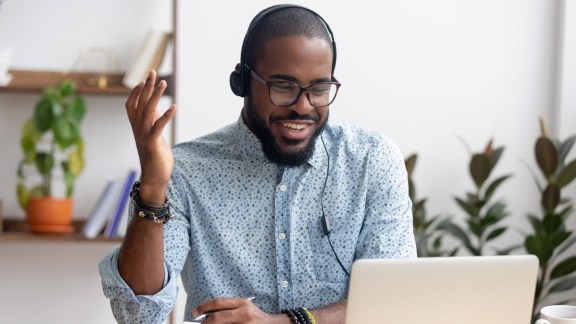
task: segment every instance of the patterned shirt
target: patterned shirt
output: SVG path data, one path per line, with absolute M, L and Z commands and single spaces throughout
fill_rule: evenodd
M 408 194 L 407 176 L 402 157 L 397 147 L 388 138 L 347 125 L 336 126 L 328 123 L 322 135 L 325 145 L 318 137 L 311 159 L 301 166 L 283 168 L 267 160 L 259 141 L 240 118 L 237 123 L 195 140 L 177 145 L 173 148 L 175 162 L 168 193 L 175 218 L 164 226 L 166 282 L 164 289 L 152 296 L 136 296 L 121 278 L 117 268 L 117 248 L 101 261 L 99 268 L 105 295 L 110 299 L 114 316 L 121 323 L 159 323 L 169 314 L 177 295 L 177 277 L 181 275 L 187 295 L 185 319 L 192 320 L 191 310 L 198 304 L 217 297 L 257 297 L 252 301 L 266 312 L 277 313 L 284 309 L 299 307 L 318 308 L 346 298 L 349 278 L 338 262 L 338 258 L 349 272 L 354 260 L 364 258 L 414 258 L 416 254 L 412 225 L 411 203 Z M 332 231 L 328 238 L 322 227 L 322 207 L 329 220 Z

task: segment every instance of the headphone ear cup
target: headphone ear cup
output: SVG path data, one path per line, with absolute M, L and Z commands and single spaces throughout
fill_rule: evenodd
M 244 94 L 243 88 L 244 88 L 242 80 L 242 76 L 240 72 L 236 70 L 230 73 L 230 86 L 233 93 L 238 96 L 242 97 L 246 96 Z

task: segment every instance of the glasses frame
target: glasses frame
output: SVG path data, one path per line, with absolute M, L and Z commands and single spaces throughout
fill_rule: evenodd
M 333 103 L 336 97 L 341 84 L 337 79 L 331 76 L 332 81 L 328 82 L 321 82 L 315 83 L 307 87 L 303 87 L 295 82 L 285 81 L 266 81 L 252 69 L 250 70 L 252 77 L 267 87 L 270 101 L 273 105 L 283 107 L 288 107 L 294 105 L 299 99 L 301 95 L 305 92 L 307 98 L 310 105 L 316 108 L 326 107 Z M 277 84 L 288 84 L 296 86 L 299 88 L 299 92 L 292 103 L 285 105 L 278 105 L 272 101 L 271 87 Z M 309 90 L 313 87 L 320 84 L 330 84 L 336 86 L 335 94 L 331 101 L 325 105 L 315 105 L 311 102 Z

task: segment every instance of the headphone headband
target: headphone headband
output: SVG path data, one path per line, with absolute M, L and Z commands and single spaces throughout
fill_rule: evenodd
M 230 76 L 230 85 L 233 93 L 241 97 L 244 97 L 248 95 L 248 87 L 250 79 L 250 72 L 246 62 L 246 51 L 247 42 L 253 31 L 265 17 L 275 12 L 286 9 L 293 8 L 297 8 L 305 10 L 315 15 L 324 25 L 330 37 L 332 48 L 333 57 L 332 62 L 332 74 L 334 74 L 336 63 L 336 58 L 337 56 L 335 40 L 331 29 L 328 24 L 319 14 L 312 10 L 302 6 L 296 5 L 285 4 L 283 5 L 275 5 L 262 11 L 254 17 L 249 26 L 242 44 L 241 53 L 240 70 L 233 71 Z

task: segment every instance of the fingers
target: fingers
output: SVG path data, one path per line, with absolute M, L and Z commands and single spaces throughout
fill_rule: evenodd
M 167 124 L 174 116 L 178 107 L 174 103 L 161 117 L 157 119 L 152 128 L 151 133 L 152 136 L 159 136 L 162 132 L 164 128 Z
M 156 80 L 156 73 L 154 70 L 150 70 L 149 74 L 147 79 L 146 79 L 139 98 L 137 107 L 138 111 L 142 112 L 146 106 L 154 89 L 154 87 Z
M 232 310 L 248 304 L 253 304 L 249 300 L 242 298 L 215 298 L 199 305 L 193 311 L 193 316 L 195 317 L 201 314 L 209 312 L 220 312 L 228 310 Z
M 144 84 L 144 80 L 137 85 L 133 88 L 130 94 L 125 103 L 125 107 L 127 112 L 128 117 L 131 123 L 134 121 L 135 113 L 136 115 L 136 110 L 141 91 Z
M 143 109 L 143 114 L 142 118 L 143 118 L 142 122 L 147 125 L 151 125 L 155 122 L 156 118 L 156 110 L 158 103 L 164 92 L 167 86 L 166 82 L 162 79 L 153 89 L 153 91 L 150 96 Z

